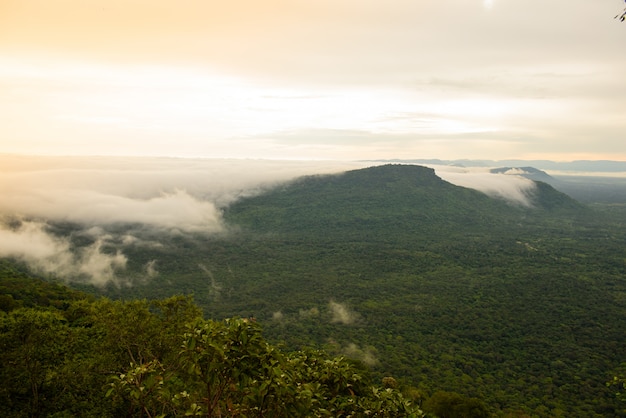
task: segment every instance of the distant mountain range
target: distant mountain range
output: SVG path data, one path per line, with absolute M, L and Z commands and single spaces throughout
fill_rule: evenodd
M 422 164 L 430 166 L 445 166 L 475 168 L 486 168 L 493 173 L 518 175 L 536 181 L 548 183 L 556 189 L 583 203 L 595 203 L 626 204 L 626 162 L 622 161 L 598 160 L 584 160 L 568 162 L 557 162 L 545 160 L 451 160 L 429 159 L 414 159 L 410 160 L 383 160 L 389 162 L 409 164 Z M 549 175 L 544 170 L 553 172 Z
M 535 181 L 547 183 L 556 189 L 568 195 L 581 202 L 588 203 L 601 203 L 622 204 L 626 203 L 626 177 L 612 177 L 605 172 L 601 176 L 585 175 L 556 175 L 552 176 L 543 171 L 533 167 L 501 167 L 491 169 L 490 172 L 496 174 L 515 175 L 527 178 Z
M 543 171 L 533 167 L 501 167 L 499 168 L 495 168 L 490 170 L 491 173 L 497 174 L 516 175 L 524 177 L 534 181 L 541 181 L 546 183 L 551 184 L 555 182 L 554 178 Z
M 626 172 L 626 161 L 598 160 L 580 160 L 568 162 L 558 162 L 547 160 L 472 160 L 468 159 L 454 160 L 428 159 L 411 159 L 407 160 L 384 160 L 390 162 L 399 162 L 432 165 L 449 165 L 467 167 L 532 167 L 544 170 L 548 170 L 570 172 L 584 172 L 611 173 Z

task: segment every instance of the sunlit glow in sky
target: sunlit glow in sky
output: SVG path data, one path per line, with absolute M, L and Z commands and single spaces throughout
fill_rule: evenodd
M 621 53 L 626 27 L 611 19 L 616 12 L 604 3 L 575 0 L 510 0 L 506 2 L 453 0 L 433 2 L 422 0 L 322 0 L 311 2 L 292 0 L 234 0 L 230 2 L 182 0 L 178 3 L 112 0 L 107 2 L 8 0 L 0 7 L 0 153 L 71 155 L 132 155 L 295 159 L 468 158 L 625 159 L 626 59 Z

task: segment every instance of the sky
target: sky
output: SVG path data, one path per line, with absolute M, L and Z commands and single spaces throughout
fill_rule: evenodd
M 0 154 L 75 156 L 149 156 L 292 160 L 340 160 L 409 158 L 549 159 L 557 161 L 584 159 L 626 160 L 626 87 L 625 24 L 613 18 L 625 5 L 618 0 L 181 0 L 0 0 Z

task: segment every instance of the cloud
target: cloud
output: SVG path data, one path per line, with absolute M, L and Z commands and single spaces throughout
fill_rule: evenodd
M 501 174 L 510 175 L 521 175 L 528 174 L 524 169 L 520 168 L 511 168 Z
M 116 273 L 125 269 L 127 258 L 119 251 L 112 254 L 103 252 L 104 239 L 100 238 L 90 245 L 73 250 L 69 239 L 54 236 L 46 231 L 45 223 L 24 221 L 18 226 L 13 228 L 5 225 L 0 226 L 0 257 L 13 257 L 26 263 L 35 271 L 42 274 L 52 274 L 70 281 L 78 281 L 87 282 L 97 286 L 103 286 L 110 282 L 119 284 Z
M 0 256 L 17 258 L 29 264 L 34 270 L 72 280 L 84 280 L 100 286 L 112 281 L 121 282 L 115 274 L 123 271 L 127 260 L 121 252 L 111 254 L 111 247 L 140 246 L 148 249 L 163 247 L 149 231 L 169 232 L 178 234 L 193 233 L 215 234 L 228 232 L 222 217 L 222 210 L 237 199 L 256 194 L 274 185 L 308 174 L 334 173 L 364 166 L 365 163 L 310 161 L 221 160 L 162 158 L 80 157 L 45 157 L 0 155 L 0 219 L 27 219 L 18 228 L 0 227 Z M 73 236 L 87 239 L 89 246 L 75 247 L 71 237 L 61 238 L 48 232 L 59 222 L 69 222 L 79 225 Z M 146 278 L 158 275 L 155 259 L 144 266 Z M 212 282 L 211 294 L 219 298 L 219 283 Z
M 222 233 L 228 231 L 222 219 L 222 210 L 240 198 L 257 194 L 271 187 L 304 175 L 334 173 L 381 164 L 385 162 L 305 161 L 209 159 L 90 157 L 21 157 L 0 155 L 0 214 L 51 221 L 69 221 L 84 225 L 87 233 L 102 237 L 110 224 L 140 224 L 164 230 L 188 232 Z M 454 184 L 475 189 L 487 194 L 527 206 L 531 205 L 528 197 L 534 189 L 534 182 L 519 176 L 488 173 L 488 168 L 471 168 L 431 165 L 440 177 Z M 129 232 L 122 240 L 125 245 L 159 245 L 144 241 Z
M 310 318 L 319 316 L 319 310 L 317 307 L 313 307 L 309 309 L 301 309 L 299 310 L 299 314 L 300 318 Z
M 225 231 L 220 211 L 229 204 L 244 196 L 252 195 L 266 188 L 302 175 L 335 172 L 364 165 L 355 163 L 293 161 L 227 160 L 152 158 L 86 158 L 52 157 L 47 158 L 0 156 L 0 188 L 3 198 L 0 202 L 0 213 L 56 221 L 69 221 L 92 227 L 123 223 L 137 223 L 159 228 L 212 233 Z
M 198 264 L 198 266 L 208 277 L 210 279 L 208 293 L 214 301 L 218 301 L 221 297 L 221 293 L 223 289 L 223 287 L 215 278 L 211 270 L 209 270 L 206 266 L 202 264 Z
M 321 78 L 349 82 L 411 78 L 418 72 L 436 73 L 453 69 L 482 67 L 493 62 L 542 62 L 541 58 L 555 59 L 551 54 L 557 50 L 569 58 L 577 47 L 582 56 L 619 48 L 619 40 L 607 35 L 608 29 L 582 32 L 576 29 L 583 25 L 597 29 L 610 24 L 612 10 L 596 2 L 580 2 L 574 7 L 564 0 L 550 2 L 511 0 L 492 8 L 491 13 L 484 13 L 495 1 L 469 2 L 460 0 L 439 2 L 401 0 L 385 3 L 353 0 L 302 2 L 240 0 L 220 3 L 185 0 L 175 10 L 162 1 L 153 1 L 148 8 L 143 2 L 107 1 L 106 7 L 77 0 L 66 0 L 63 6 L 32 0 L 22 0 L 4 8 L 0 20 L 6 35 L 0 45 L 16 43 L 23 49 L 40 48 L 93 58 L 127 62 L 189 62 L 218 69 L 227 73 L 260 75 L 282 79 L 317 80 Z M 419 43 L 419 39 L 429 39 L 428 44 Z M 597 48 L 602 41 L 608 45 Z
M 458 186 L 474 189 L 494 197 L 501 198 L 513 203 L 528 207 L 532 207 L 533 205 L 530 199 L 536 187 L 535 183 L 531 180 L 517 175 L 515 171 L 508 172 L 505 174 L 498 174 L 490 173 L 488 168 L 467 168 L 448 166 L 440 166 L 432 165 L 438 176 L 447 181 Z
M 144 265 L 144 271 L 145 271 L 148 278 L 152 278 L 156 277 L 159 273 L 156 268 L 156 266 L 157 260 L 151 260 Z
M 427 137 L 458 132 L 497 132 L 498 139 L 519 144 L 502 149 L 453 140 L 444 147 L 423 148 L 405 147 L 406 141 L 388 145 L 385 158 L 431 157 L 472 156 L 495 158 L 521 154 L 551 156 L 591 155 L 623 158 L 625 62 L 621 54 L 623 26 L 612 22 L 612 9 L 601 2 L 541 1 L 537 0 L 431 1 L 397 0 L 392 2 L 343 0 L 206 2 L 186 0 L 175 9 L 162 0 L 147 3 L 111 0 L 103 7 L 98 2 L 22 0 L 4 3 L 0 19 L 0 82 L 5 90 L 0 105 L 3 130 L 0 148 L 16 152 L 83 153 L 118 153 L 203 156 L 221 155 L 287 157 L 371 158 L 378 150 L 369 141 L 363 145 L 352 132 L 362 130 L 376 135 L 390 130 Z M 283 141 L 247 141 L 250 136 L 315 129 L 328 129 L 320 149 L 291 135 L 288 148 Z M 432 117 L 397 118 L 405 113 L 425 114 L 431 111 Z M 333 137 L 347 142 L 335 149 Z
M 341 349 L 341 352 L 347 356 L 361 361 L 369 366 L 374 366 L 379 362 L 376 356 L 376 352 L 374 348 L 370 347 L 361 348 L 353 343 L 351 343 Z
M 353 324 L 360 316 L 356 313 L 351 311 L 346 305 L 339 303 L 335 302 L 331 300 L 329 303 L 329 308 L 332 315 L 331 322 L 335 323 L 339 323 L 347 325 Z
M 201 230 L 212 232 L 220 232 L 223 228 L 219 212 L 214 203 L 199 200 L 183 190 L 176 190 L 148 198 L 137 198 L 96 190 L 78 189 L 70 189 L 66 186 L 62 187 L 44 185 L 40 188 L 18 189 L 12 187 L 1 207 L 2 211 L 38 218 L 79 223 L 84 225 L 126 223 L 139 223 L 169 229 L 180 229 L 188 231 Z
M 163 244 L 159 242 L 155 241 L 145 240 L 137 237 L 131 234 L 125 234 L 118 237 L 122 245 L 128 246 L 132 246 L 148 248 L 163 248 Z
M 141 247 L 147 250 L 164 247 L 150 231 L 183 234 L 189 233 L 226 234 L 229 230 L 222 217 L 222 211 L 235 201 L 304 175 L 336 173 L 381 164 L 386 162 L 290 161 L 213 159 L 91 157 L 34 157 L 0 155 L 0 218 L 25 220 L 17 228 L 0 227 L 0 256 L 20 258 L 38 271 L 72 280 L 86 280 L 100 286 L 108 282 L 121 282 L 120 274 L 126 265 L 126 257 L 121 251 L 126 247 Z M 433 166 L 440 177 L 452 183 L 527 206 L 531 205 L 529 198 L 535 183 L 519 176 L 491 174 L 487 169 Z M 351 324 L 359 316 L 342 304 L 330 301 L 329 308 L 334 323 Z M 62 238 L 50 233 L 58 222 L 72 222 L 79 226 L 72 237 Z M 149 279 L 158 274 L 156 257 L 144 266 L 144 272 Z M 211 280 L 212 297 L 220 297 L 220 284 Z M 318 311 L 302 311 L 301 316 L 319 315 Z M 78 247 L 78 242 L 89 242 L 87 246 Z

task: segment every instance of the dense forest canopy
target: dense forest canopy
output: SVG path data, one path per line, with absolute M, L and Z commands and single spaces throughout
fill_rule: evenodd
M 74 283 L 73 287 L 129 302 L 78 299 L 69 289 L 50 283 L 45 297 L 11 282 L 29 275 L 16 263 L 3 263 L 3 290 L 0 300 L 5 311 L 3 335 L 9 357 L 21 354 L 12 341 L 18 323 L 40 323 L 53 330 L 33 338 L 67 335 L 68 341 L 81 341 L 74 331 L 107 345 L 97 349 L 113 374 L 83 377 L 99 380 L 84 387 L 107 386 L 109 407 L 177 413 L 195 403 L 205 412 L 214 405 L 195 399 L 188 402 L 172 397 L 200 384 L 179 361 L 192 361 L 165 348 L 172 342 L 179 351 L 189 327 L 230 338 L 244 328 L 252 340 L 268 345 L 253 355 L 302 365 L 303 358 L 336 362 L 338 368 L 360 376 L 361 392 L 339 392 L 321 385 L 318 393 L 334 393 L 333 408 L 354 396 L 354 408 L 381 401 L 384 410 L 416 407 L 441 417 L 455 409 L 457 416 L 570 416 L 624 416 L 624 406 L 606 382 L 612 380 L 626 356 L 623 338 L 626 332 L 626 306 L 624 208 L 619 204 L 584 206 L 544 183 L 537 183 L 528 196 L 533 205 L 523 206 L 443 182 L 429 168 L 390 165 L 337 175 L 308 177 L 232 204 L 224 214 L 230 233 L 219 235 L 144 232 L 144 240 L 160 241 L 161 246 L 126 246 L 128 281 L 102 288 Z M 187 299 L 173 299 L 183 306 L 176 326 L 152 342 L 151 332 L 164 327 L 164 298 L 179 294 L 192 294 L 207 321 Z M 60 362 L 58 351 L 37 353 L 61 371 L 80 369 L 84 356 L 91 371 L 101 359 L 90 358 L 81 350 Z M 156 399 L 133 398 L 130 379 L 147 379 L 163 388 Z M 273 387 L 274 398 L 294 408 L 316 405 L 315 394 L 293 395 Z M 221 412 L 230 404 L 240 409 L 255 408 L 252 392 L 239 391 L 219 406 Z M 81 226 L 61 223 L 52 225 L 54 233 L 90 243 L 85 235 L 71 234 Z M 27 400 L 32 389 L 22 371 L 22 394 L 3 392 L 5 398 Z M 69 394 L 74 388 L 60 388 L 44 379 L 42 388 Z M 148 279 L 141 273 L 152 260 L 158 273 Z M 116 229 L 138 233 L 138 225 L 119 224 Z M 129 327 L 103 330 L 112 319 Z M 115 242 L 103 250 L 116 253 Z M 156 302 L 132 302 L 143 297 Z M 255 318 L 254 322 L 238 320 L 230 318 Z M 144 342 L 136 343 L 129 338 L 135 335 Z M 138 322 L 147 327 L 132 330 Z
M 341 416 L 422 417 L 420 409 L 404 397 L 391 377 L 374 386 L 366 369 L 342 357 L 333 358 L 318 350 L 284 352 L 266 342 L 257 323 L 251 319 L 204 320 L 199 309 L 189 298 L 174 297 L 167 300 L 119 302 L 106 300 L 66 299 L 61 307 L 55 309 L 52 305 L 10 309 L 0 312 L 0 413 L 6 417 L 58 416 L 105 417 L 136 416 L 287 417 L 298 416 L 337 417 Z M 3 276 L 11 281 L 4 288 L 20 300 L 33 290 L 42 299 L 57 298 L 56 289 L 31 279 L 19 279 Z

